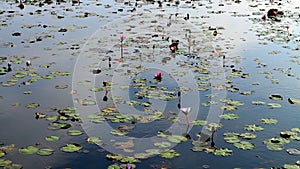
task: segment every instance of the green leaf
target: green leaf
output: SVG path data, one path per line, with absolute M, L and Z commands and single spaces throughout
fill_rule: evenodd
M 291 104 L 300 104 L 300 99 L 292 98 L 288 98 L 288 102 Z
M 283 97 L 280 95 L 276 94 L 274 95 L 270 95 L 269 98 L 273 100 L 283 100 Z
M 0 161 L 0 167 L 4 167 L 9 165 L 13 162 L 10 160 L 6 160 L 8 159 L 1 158 Z
M 264 124 L 275 124 L 279 121 L 278 120 L 270 118 L 264 118 L 260 119 L 260 122 Z
M 73 136 L 77 136 L 83 134 L 83 132 L 79 130 L 69 130 L 68 133 L 68 135 Z
M 53 154 L 54 150 L 49 148 L 45 148 L 43 149 L 39 149 L 37 152 L 38 155 L 45 156 L 49 156 L 49 155 Z
M 115 164 L 108 166 L 108 169 L 121 169 L 120 166 L 119 166 Z
M 261 126 L 259 126 L 254 124 L 252 125 L 245 125 L 244 129 L 250 131 L 261 131 L 265 129 Z
M 102 140 L 98 137 L 90 137 L 86 139 L 87 142 L 91 144 L 99 144 L 101 141 Z
M 161 156 L 162 157 L 167 158 L 171 158 L 176 157 L 181 155 L 174 150 L 172 149 L 169 150 L 165 151 L 160 154 Z
M 183 136 L 179 135 L 171 135 L 173 136 L 168 136 L 168 140 L 171 142 L 176 143 L 184 142 L 187 141 L 187 138 Z
M 25 154 L 35 154 L 38 150 L 38 148 L 34 146 L 29 146 L 25 148 L 20 148 L 19 151 L 20 153 Z
M 70 144 L 72 143 L 68 144 L 67 144 L 59 149 L 64 152 L 70 152 L 68 153 L 75 152 L 76 152 L 82 149 L 82 146 L 78 144 L 74 143 Z
M 279 108 L 281 107 L 281 105 L 277 103 L 269 103 L 266 105 L 268 105 L 270 109 Z
M 195 120 L 191 122 L 193 125 L 198 125 L 203 126 L 207 124 L 207 121 L 203 120 Z
M 226 113 L 228 114 L 223 114 L 219 116 L 223 119 L 230 120 L 238 119 L 240 117 L 236 114 L 232 113 Z
M 26 107 L 27 108 L 35 108 L 39 107 L 39 104 L 37 103 L 29 103 L 31 104 L 27 104 Z
M 166 148 L 171 146 L 171 143 L 169 142 L 156 142 L 158 143 L 154 143 L 154 145 L 160 148 Z
M 59 136 L 51 135 L 53 136 L 49 136 L 45 137 L 45 140 L 50 142 L 53 141 L 58 141 L 60 139 Z
M 214 155 L 223 156 L 231 156 L 233 152 L 232 150 L 225 148 L 226 149 L 222 148 L 221 149 L 217 149 L 214 151 Z
M 240 149 L 247 150 L 254 149 L 255 148 L 254 144 L 246 141 L 242 141 L 240 142 L 234 143 L 234 146 Z

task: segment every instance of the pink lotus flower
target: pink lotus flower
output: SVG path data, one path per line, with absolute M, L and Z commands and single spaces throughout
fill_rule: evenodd
M 122 41 L 126 39 L 126 36 L 125 35 L 121 35 L 120 38 L 121 42 Z
M 160 72 L 158 72 L 155 74 L 155 78 L 161 78 L 162 77 L 162 73 Z
M 176 46 L 172 46 L 170 47 L 171 51 L 175 51 L 176 50 Z

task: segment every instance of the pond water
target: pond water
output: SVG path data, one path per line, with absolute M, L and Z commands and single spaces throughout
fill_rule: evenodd
M 298 0 L 247 0 L 243 1 L 215 0 L 181 1 L 136 1 L 82 0 L 79 4 L 77 0 L 55 1 L 23 1 L 8 0 L 0 2 L 0 125 L 0 167 L 7 168 L 176 168 L 300 168 L 300 141 L 299 111 L 300 97 L 299 22 L 300 14 Z M 273 7 L 285 13 L 274 18 L 261 19 Z M 173 53 L 168 49 L 172 41 L 179 40 L 178 49 Z M 157 72 L 162 73 L 162 79 L 154 78 Z M 32 65 L 26 65 L 26 61 L 30 61 Z M 188 112 L 187 116 L 182 112 Z

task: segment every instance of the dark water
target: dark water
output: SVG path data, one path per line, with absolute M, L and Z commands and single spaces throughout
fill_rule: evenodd
M 166 159 L 159 156 L 155 156 L 136 163 L 136 168 L 204 168 L 206 164 L 212 168 L 261 168 L 280 167 L 286 164 L 295 164 L 299 157 L 287 154 L 286 149 L 291 148 L 300 148 L 299 141 L 292 141 L 280 151 L 269 151 L 262 142 L 266 139 L 279 136 L 280 131 L 284 131 L 299 127 L 299 106 L 288 103 L 287 98 L 300 98 L 299 64 L 291 62 L 291 60 L 300 60 L 291 56 L 299 56 L 299 50 L 291 50 L 300 46 L 296 38 L 299 33 L 299 23 L 289 17 L 278 23 L 270 23 L 252 22 L 251 18 L 261 18 L 261 15 L 254 15 L 253 12 L 261 12 L 263 8 L 277 7 L 291 13 L 299 14 L 296 1 L 289 2 L 279 1 L 271 4 L 267 1 L 246 1 L 239 4 L 232 1 L 197 1 L 198 11 L 184 6 L 190 4 L 183 1 L 179 8 L 163 6 L 168 11 L 179 11 L 181 16 L 190 13 L 192 17 L 199 17 L 198 22 L 214 26 L 222 26 L 226 29 L 219 31 L 219 35 L 214 38 L 212 43 L 216 46 L 220 45 L 226 53 L 226 64 L 233 65 L 237 68 L 242 68 L 244 73 L 251 73 L 250 78 L 233 78 L 231 84 L 241 91 L 255 91 L 250 95 L 243 95 L 233 92 L 227 92 L 225 97 L 245 103 L 232 113 L 239 114 L 238 120 L 221 120 L 222 128 L 217 130 L 214 140 L 217 148 L 227 148 L 233 150 L 233 155 L 224 157 L 202 152 L 192 152 L 191 139 L 172 148 L 182 155 L 171 159 Z M 8 24 L 0 27 L 0 41 L 1 45 L 0 56 L 13 60 L 15 56 L 23 56 L 21 64 L 13 64 L 13 69 L 25 66 L 25 60 L 30 59 L 37 73 L 42 76 L 49 75 L 52 69 L 72 73 L 68 76 L 57 76 L 53 79 L 43 79 L 29 85 L 22 85 L 22 81 L 27 81 L 29 77 L 22 78 L 15 86 L 7 87 L 0 86 L 0 118 L 0 141 L 1 145 L 15 144 L 15 149 L 2 158 L 8 159 L 16 164 L 20 164 L 25 168 L 45 168 L 49 166 L 53 168 L 105 168 L 117 162 L 108 160 L 105 156 L 110 153 L 100 146 L 89 144 L 84 140 L 90 136 L 86 134 L 78 136 L 69 136 L 65 130 L 48 130 L 49 121 L 42 119 L 35 119 L 35 113 L 40 112 L 49 115 L 57 115 L 57 111 L 46 111 L 50 108 L 62 109 L 74 105 L 71 93 L 72 87 L 72 74 L 79 53 L 93 33 L 118 18 L 129 15 L 134 3 L 130 6 L 123 2 L 101 1 L 84 1 L 80 4 L 72 4 L 71 0 L 57 5 L 53 3 L 38 7 L 38 2 L 26 2 L 24 10 L 19 10 L 15 1 L 1 1 L 0 10 L 5 11 L 0 15 L 1 23 Z M 255 145 L 254 150 L 241 150 L 224 141 L 223 132 L 247 132 L 243 129 L 246 124 L 257 124 L 264 127 L 264 131 L 254 132 L 258 137 L 249 141 Z M 288 42 L 277 44 L 267 40 L 260 40 L 255 34 L 260 30 L 271 25 L 278 25 L 285 26 L 287 21 L 291 26 L 292 40 Z M 140 124 L 129 134 L 138 137 L 146 137 L 150 135 L 155 135 L 158 130 L 168 128 L 170 121 L 157 121 L 152 123 Z M 49 147 L 55 149 L 54 154 L 49 156 L 25 155 L 18 152 L 19 148 L 37 144 L 42 148 Z M 83 145 L 83 150 L 75 153 L 62 153 L 59 148 L 68 143 L 77 143 Z M 251 105 L 253 100 L 265 101 L 267 103 L 280 103 L 282 108 L 269 109 L 266 105 L 260 106 Z M 158 7 L 156 3 L 138 2 L 137 12 Z M 167 102 L 166 111 L 180 112 L 177 106 L 177 98 Z M 210 108 L 201 105 L 197 119 L 205 120 Z M 264 125 L 258 121 L 262 118 L 273 118 L 279 121 L 274 125 Z M 211 100 L 205 95 L 212 94 L 212 90 L 200 92 L 200 104 Z M 280 84 L 274 84 L 260 72 L 272 71 L 273 79 L 278 79 Z M 193 126 L 189 133 L 194 140 L 197 134 L 202 130 L 202 126 Z M 104 108 L 108 104 L 101 101 L 104 94 L 103 90 L 96 95 L 99 107 Z M 166 78 L 163 84 L 173 89 L 177 87 L 173 78 Z M 60 135 L 60 140 L 56 142 L 48 142 L 43 139 L 50 135 Z M 14 70 L 4 75 L 0 75 L 0 82 L 7 82 L 15 71 Z M 296 77 L 288 76 L 280 71 L 275 71 L 274 68 L 289 69 Z M 280 101 L 275 101 L 267 98 L 272 94 L 280 94 L 284 99 Z M 30 103 L 38 103 L 40 107 L 28 110 L 25 106 Z M 268 66 L 257 69 L 256 57 Z M 72 122 L 72 129 L 78 129 L 82 130 L 80 122 Z M 68 85 L 67 89 L 56 89 L 55 85 Z M 189 62 L 189 58 L 179 54 L 178 58 Z M 226 75 L 230 74 L 231 69 L 227 66 L 224 70 Z M 40 64 L 49 64 L 50 68 L 39 68 Z M 133 94 L 136 90 L 132 88 L 131 99 L 137 101 Z M 250 8 L 248 4 L 258 4 L 257 8 Z M 6 66 L 6 61 L 0 61 L 0 67 Z M 68 32 L 57 32 L 63 28 L 67 28 Z M 16 32 L 20 32 L 22 36 L 11 36 Z M 267 45 L 259 45 L 260 41 L 267 41 Z M 271 51 L 280 51 L 280 54 L 270 54 Z M 221 15 L 210 11 L 224 11 Z M 242 59 L 238 62 L 234 62 L 238 55 Z M 32 94 L 26 95 L 22 93 L 31 90 Z M 36 41 L 36 37 L 42 37 L 42 41 Z M 136 77 L 148 77 L 146 73 Z M 85 12 L 89 12 L 88 17 L 84 17 Z M 258 81 L 261 85 L 251 85 Z M 71 48 L 78 45 L 79 49 Z M 40 15 L 36 10 L 41 9 Z M 12 105 L 16 103 L 21 103 L 17 106 Z M 58 16 L 65 17 L 58 20 Z M 137 107 L 138 111 L 144 107 Z M 242 16 L 233 16 L 238 13 Z M 116 123 L 110 125 L 117 127 Z M 123 12 L 117 11 L 124 8 Z M 100 81 L 100 87 L 102 79 L 96 79 Z

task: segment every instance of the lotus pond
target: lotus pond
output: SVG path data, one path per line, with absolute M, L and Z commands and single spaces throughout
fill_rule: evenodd
M 180 1 L 76 0 L 25 0 L 21 2 L 13 0 L 2 0 L 0 4 L 0 107 L 0 168 L 34 168 L 58 169 L 63 168 L 81 169 L 106 168 L 114 169 L 123 168 L 249 168 L 278 168 L 295 169 L 300 168 L 300 127 L 299 123 L 300 85 L 300 45 L 299 2 L 295 0 L 210 0 Z M 284 12 L 275 18 L 263 17 L 271 8 Z

